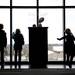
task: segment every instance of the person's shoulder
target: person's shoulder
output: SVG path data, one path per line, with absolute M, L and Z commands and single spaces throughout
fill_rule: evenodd
M 21 33 L 20 36 L 23 36 Z
M 5 30 L 1 30 L 2 33 L 6 34 Z

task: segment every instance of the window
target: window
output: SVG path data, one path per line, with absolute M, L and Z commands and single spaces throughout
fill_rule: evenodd
M 75 14 L 75 9 L 66 9 L 66 28 L 70 28 L 71 29 L 73 34 L 75 35 L 75 28 L 74 30 L 75 26 L 75 21 L 74 20 L 75 16 L 74 12 Z
M 62 20 L 63 19 L 62 16 L 63 18 L 62 13 L 62 9 L 39 9 L 39 17 L 44 17 L 45 19 L 43 23 L 42 24 L 43 27 L 48 27 L 48 61 L 63 61 L 63 48 L 62 44 L 63 46 L 63 41 L 58 41 L 57 39 L 58 37 L 62 37 L 63 36 L 63 32 L 62 25 L 63 27 L 62 23 L 63 25 Z M 61 46 L 55 46 L 56 45 L 54 44 L 59 45 Z M 60 45 L 60 44 L 61 44 L 62 45 Z
M 42 6 L 62 6 L 63 4 L 63 0 L 39 0 L 39 5 Z
M 12 1 L 13 3 L 12 2 L 13 6 L 36 6 L 36 0 L 20 0 L 16 1 L 18 0 L 14 0 Z
M 10 0 L 0 0 L 0 6 L 10 6 Z
M 4 54 L 4 60 L 7 61 L 11 61 L 7 59 L 8 57 L 7 58 L 8 54 L 10 57 L 10 17 L 9 13 L 10 15 L 10 10 L 8 9 L 0 9 L 0 24 L 3 24 L 4 25 L 4 29 L 7 34 L 6 37 L 7 35 L 7 47 L 3 50 L 5 51 Z M 0 58 L 0 60 L 1 60 L 1 59 Z
M 15 32 L 15 31 L 18 27 L 21 31 L 21 33 L 22 33 L 24 38 L 25 44 L 23 48 L 22 53 L 23 57 L 22 55 L 22 61 L 28 61 L 29 59 L 29 47 L 28 49 L 29 43 L 29 36 L 28 27 L 32 27 L 33 24 L 36 24 L 36 9 L 13 9 L 13 24 L 12 28 L 13 30 L 11 31 Z
M 0 0 L 0 23 L 3 23 L 4 27 L 5 32 L 6 30 L 7 36 L 7 49 L 5 49 L 5 53 L 4 58 L 5 65 L 7 65 L 11 64 L 10 68 L 12 68 L 14 64 L 14 52 L 15 54 L 13 47 L 14 41 L 12 39 L 12 33 L 15 32 L 16 28 L 20 28 L 21 31 L 24 37 L 25 45 L 23 46 L 23 50 L 21 54 L 22 56 L 21 64 L 24 65 L 29 64 L 29 39 L 28 41 L 29 36 L 28 31 L 28 27 L 32 27 L 33 24 L 36 24 L 37 25 L 38 20 L 40 17 L 44 17 L 45 19 L 43 23 L 42 24 L 43 27 L 48 27 L 48 62 L 49 64 L 53 63 L 53 64 L 57 63 L 62 64 L 64 60 L 64 51 L 63 47 L 64 45 L 64 41 L 58 41 L 57 39 L 58 37 L 62 37 L 64 34 L 65 27 L 66 28 L 70 28 L 75 36 L 74 23 L 75 25 L 74 20 L 75 16 L 74 12 L 75 14 L 75 1 L 73 0 Z
M 66 2 L 65 1 L 66 5 L 67 6 L 75 6 L 75 1 L 73 0 L 65 0 Z
M 71 8 L 67 9 L 66 10 L 66 28 L 70 28 L 72 33 L 73 33 L 74 37 L 75 35 L 75 20 L 74 22 L 75 18 L 75 14 L 73 13 L 75 13 L 75 9 L 69 9 Z M 75 61 L 75 58 L 72 60 Z

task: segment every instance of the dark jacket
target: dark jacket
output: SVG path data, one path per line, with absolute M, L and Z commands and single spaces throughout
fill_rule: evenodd
M 7 43 L 7 39 L 6 34 L 4 30 L 0 30 L 0 49 L 4 49 L 2 48 L 6 47 Z
M 74 46 L 74 42 L 75 38 L 74 38 L 73 34 L 69 34 L 67 35 L 63 36 L 65 37 L 60 38 L 60 40 L 65 39 L 64 48 L 64 52 L 70 54 L 75 53 Z
M 22 34 L 14 34 L 13 37 L 15 43 L 14 44 L 14 50 L 22 50 L 22 45 L 24 45 L 24 39 Z

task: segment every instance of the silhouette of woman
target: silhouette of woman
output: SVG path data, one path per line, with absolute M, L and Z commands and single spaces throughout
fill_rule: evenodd
M 16 31 L 17 32 L 13 33 L 13 38 L 15 43 L 14 44 L 15 56 L 15 68 L 17 68 L 17 53 L 19 57 L 19 64 L 18 62 L 19 66 L 20 69 L 21 56 L 22 46 L 23 44 L 24 46 L 24 40 L 23 36 L 20 31 L 20 29 L 16 29 Z
M 71 64 L 70 64 L 73 52 L 74 48 L 74 41 L 75 39 L 70 29 L 68 27 L 65 31 L 65 36 L 61 37 L 62 38 L 58 38 L 56 39 L 60 40 L 64 39 L 65 40 L 64 47 L 64 51 L 66 58 L 65 62 L 66 60 L 67 62 L 67 66 L 68 64 L 70 69 L 71 68 Z

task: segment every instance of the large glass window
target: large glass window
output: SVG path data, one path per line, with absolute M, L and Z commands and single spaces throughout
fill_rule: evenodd
M 66 9 L 66 28 L 70 28 L 75 36 L 75 9 Z
M 4 29 L 2 29 L 6 32 L 7 40 L 7 46 L 4 50 L 4 60 L 7 61 L 11 61 L 9 60 L 10 54 L 10 10 L 8 9 L 0 9 L 0 24 L 3 24 L 4 25 Z
M 8 9 L 0 9 L 0 24 L 3 24 L 4 25 L 4 29 L 2 29 L 6 32 L 7 40 L 7 46 L 4 50 L 4 60 L 7 61 L 11 61 L 8 59 L 10 56 L 10 10 Z
M 62 6 L 63 4 L 63 0 L 39 0 L 39 5 L 42 6 Z
M 48 61 L 63 61 L 63 41 L 58 41 L 57 39 L 58 37 L 62 37 L 63 35 L 63 28 L 62 30 L 63 26 L 62 23 L 63 25 L 62 20 L 63 19 L 62 16 L 63 18 L 62 9 L 41 9 L 39 10 L 39 14 L 40 16 L 38 17 L 44 17 L 44 22 L 42 24 L 43 27 L 48 27 Z
M 75 6 L 75 0 L 65 0 L 66 7 L 67 6 Z
M 36 6 L 36 0 L 12 0 L 13 2 L 13 6 Z
M 59 38 L 63 36 L 64 35 L 64 31 L 66 28 L 70 28 L 74 35 L 75 35 L 75 31 L 74 27 L 75 29 L 74 23 L 75 25 L 74 21 L 75 17 L 75 1 L 73 0 L 0 0 L 0 24 L 1 22 L 4 26 L 4 30 L 6 31 L 7 37 L 7 47 L 5 48 L 4 57 L 5 62 L 9 62 L 6 64 L 10 63 L 13 64 L 14 62 L 9 60 L 14 60 L 14 58 L 13 58 L 15 53 L 14 52 L 14 47 L 13 49 L 14 41 L 12 39 L 12 33 L 18 28 L 20 29 L 22 34 L 23 34 L 25 43 L 23 47 L 23 49 L 21 55 L 23 64 L 28 63 L 29 65 L 29 36 L 28 27 L 32 27 L 33 24 L 36 24 L 37 26 L 37 22 L 40 17 L 44 17 L 44 22 L 42 24 L 43 27 L 48 27 L 48 62 L 60 62 L 64 61 L 63 55 L 64 55 L 63 45 L 64 41 L 62 40 L 63 41 L 58 41 L 57 38 Z
M 10 0 L 0 0 L 0 6 L 10 6 Z
M 21 32 L 23 35 L 25 43 L 23 47 L 22 54 L 21 52 L 22 57 L 21 55 L 22 58 L 22 61 L 28 61 L 29 59 L 29 36 L 28 27 L 32 27 L 33 24 L 36 24 L 36 9 L 13 9 L 13 25 L 12 28 L 14 33 L 17 28 L 21 30 Z M 14 45 L 14 40 L 13 43 Z
M 73 33 L 74 37 L 75 35 L 75 9 L 66 9 L 66 28 L 70 28 L 72 33 Z M 75 61 L 75 57 L 73 60 Z

